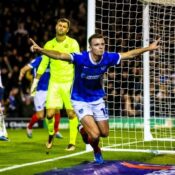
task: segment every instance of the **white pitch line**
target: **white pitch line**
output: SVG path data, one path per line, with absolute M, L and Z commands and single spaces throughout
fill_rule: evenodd
M 82 152 L 78 152 L 73 154 L 68 155 L 55 158 L 44 160 L 35 162 L 27 163 L 19 165 L 15 165 L 8 167 L 0 169 L 0 172 L 2 172 L 15 169 L 28 166 L 39 164 L 43 163 L 50 162 L 58 160 L 67 158 L 83 154 L 90 152 L 91 151 L 80 151 Z

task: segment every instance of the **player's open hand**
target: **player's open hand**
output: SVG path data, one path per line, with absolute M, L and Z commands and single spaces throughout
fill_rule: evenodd
M 32 46 L 30 48 L 31 51 L 34 52 L 39 52 L 43 49 L 38 45 L 37 45 L 35 41 L 31 38 L 29 39 L 32 44 Z
M 154 41 L 154 42 L 149 45 L 150 50 L 155 50 L 159 48 L 160 46 L 160 38 L 158 38 L 158 39 Z
M 34 97 L 36 93 L 37 87 L 39 80 L 39 79 L 34 78 L 32 85 L 30 89 L 30 95 Z

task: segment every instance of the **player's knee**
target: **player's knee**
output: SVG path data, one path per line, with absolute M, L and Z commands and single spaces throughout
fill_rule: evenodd
M 67 112 L 69 120 L 73 119 L 77 117 L 75 112 L 72 110 L 68 111 Z
M 102 132 L 100 136 L 103 137 L 108 137 L 109 133 L 109 131 L 105 131 L 107 132 Z
M 38 119 L 40 119 L 40 120 L 44 118 L 44 116 L 42 115 L 37 115 Z
M 95 141 L 99 139 L 100 135 L 100 133 L 98 132 L 92 132 L 90 135 L 91 139 Z
M 52 113 L 47 113 L 47 118 L 53 118 L 54 114 Z
M 37 113 L 38 120 L 39 119 L 43 119 L 44 118 L 44 114 L 40 113 Z

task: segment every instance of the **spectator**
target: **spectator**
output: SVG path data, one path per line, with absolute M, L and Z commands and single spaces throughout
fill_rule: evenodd
M 12 87 L 12 88 L 9 95 L 8 100 L 8 109 L 7 114 L 8 112 L 7 116 L 10 117 L 15 118 L 22 117 L 21 114 L 21 108 L 22 100 L 19 92 L 19 88 L 17 87 Z

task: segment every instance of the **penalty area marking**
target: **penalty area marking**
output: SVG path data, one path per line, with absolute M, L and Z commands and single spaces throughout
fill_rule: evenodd
M 43 160 L 41 161 L 39 161 L 28 163 L 23 164 L 19 165 L 15 165 L 8 167 L 0 169 L 0 172 L 4 172 L 6 171 L 15 169 L 28 166 L 40 164 L 48 162 L 52 162 L 57 160 L 73 157 L 79 155 L 81 155 L 89 152 L 91 151 L 82 151 L 80 152 L 79 152 L 68 155 L 55 158 Z

